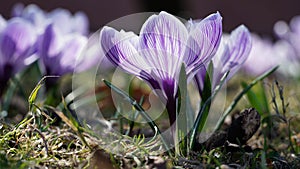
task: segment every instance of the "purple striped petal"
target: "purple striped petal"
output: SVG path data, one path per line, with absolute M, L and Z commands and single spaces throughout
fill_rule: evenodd
M 224 65 L 224 69 L 226 69 L 222 71 L 228 71 L 230 68 L 230 74 L 234 74 L 241 66 L 246 60 L 248 58 L 251 48 L 252 44 L 251 43 L 251 36 L 247 28 L 243 25 L 241 25 L 232 32 L 229 39 L 228 44 L 227 42 L 229 53 L 229 58 L 228 62 Z
M 224 34 L 222 37 L 221 42 L 217 51 L 215 55 L 212 59 L 214 66 L 214 70 L 215 74 L 220 74 L 221 77 L 221 74 L 225 73 L 228 68 L 225 68 L 226 64 L 229 62 L 230 58 L 230 51 L 229 47 L 227 43 L 229 40 L 227 39 L 230 39 L 230 35 Z
M 140 35 L 140 49 L 145 60 L 150 67 L 154 71 L 163 79 L 168 79 L 176 77 L 181 65 L 188 35 L 187 30 L 184 25 L 180 20 L 173 16 L 165 12 L 160 12 L 159 15 L 153 15 L 146 21 L 142 27 Z
M 126 32 L 122 31 L 119 32 L 112 28 L 108 27 L 104 27 L 101 31 L 100 36 L 100 40 L 102 48 L 106 56 L 114 65 L 128 73 L 132 74 L 144 80 L 154 89 L 161 89 L 161 84 L 159 81 L 161 78 L 156 70 L 145 62 L 144 58 L 138 50 L 138 36 L 130 32 Z M 166 98 L 166 94 L 164 92 L 162 98 Z
M 226 38 L 223 38 L 222 43 L 216 55 L 213 59 L 214 66 L 213 87 L 215 87 L 219 84 L 220 80 L 225 73 L 230 70 L 230 72 L 227 78 L 228 81 L 238 70 L 246 60 L 248 58 L 251 48 L 251 37 L 249 32 L 247 28 L 243 25 L 241 25 L 233 31 L 231 32 L 230 37 Z
M 147 70 L 148 66 L 144 61 L 143 57 L 139 55 L 139 53 L 137 50 L 135 45 L 138 37 L 132 33 L 126 33 L 123 31 L 119 32 L 112 28 L 108 27 L 104 27 L 101 32 L 100 35 L 100 41 L 103 49 L 106 55 L 111 62 L 120 68 L 126 71 L 127 72 L 143 78 L 147 78 L 142 75 L 140 70 L 145 70 L 149 74 Z
M 222 18 L 219 13 L 215 13 L 215 14 L 210 15 L 204 19 L 194 25 L 191 25 L 189 34 L 187 50 L 185 52 L 185 60 L 184 60 L 187 66 L 187 72 L 190 77 L 188 78 L 191 79 L 193 75 L 193 72 L 195 72 L 212 58 L 216 52 L 219 45 L 222 33 Z

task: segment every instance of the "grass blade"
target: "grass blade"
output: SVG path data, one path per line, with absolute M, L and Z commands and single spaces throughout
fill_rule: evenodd
M 260 83 L 256 85 L 250 90 L 246 93 L 248 99 L 252 107 L 254 107 L 259 113 L 262 117 L 266 116 L 270 112 L 269 110 L 269 106 L 265 90 L 264 85 Z M 242 86 L 244 90 L 248 85 L 246 84 L 248 83 L 243 82 L 242 81 Z
M 236 97 L 225 111 L 223 115 L 218 122 L 215 128 L 215 130 L 219 130 L 225 119 L 234 108 L 238 102 L 242 97 L 245 94 L 255 85 L 260 81 L 261 81 L 274 72 L 280 66 L 276 66 L 274 67 L 260 76 L 253 80 L 249 85 L 244 88 L 242 92 L 237 96 Z
M 126 93 L 109 82 L 104 79 L 103 78 L 103 82 L 110 88 L 118 94 L 124 97 L 138 112 L 140 112 L 141 116 L 146 120 L 149 126 L 150 126 L 154 133 L 156 132 L 160 135 L 161 139 L 162 142 L 164 147 L 170 156 L 171 158 L 172 156 L 172 154 L 158 127 L 155 123 L 151 118 L 137 102 L 137 101 L 130 96 Z
M 139 114 L 139 113 L 140 112 L 136 111 L 132 114 L 131 118 L 134 119 L 131 121 L 129 122 L 129 126 L 127 131 L 126 131 L 125 135 L 129 135 L 132 131 L 134 127 L 135 123 L 135 121 L 134 120 L 137 119 L 137 118 Z M 144 96 L 142 96 L 140 100 L 139 104 L 142 105 L 144 101 Z
M 38 92 L 40 88 L 41 88 L 43 84 L 47 77 L 48 78 L 56 78 L 60 76 L 44 76 L 38 83 L 32 91 L 28 99 L 29 107 L 29 111 L 30 111 L 36 99 L 37 95 Z
M 180 74 L 178 86 L 179 90 L 178 89 L 179 95 L 179 96 L 177 100 L 177 106 L 176 104 L 177 111 L 176 116 L 176 130 L 174 142 L 175 144 L 175 151 L 176 155 L 181 155 L 186 156 L 189 152 L 189 145 L 187 137 L 189 128 L 188 123 L 190 120 L 190 114 L 194 113 L 190 112 L 187 106 L 189 105 L 188 101 L 189 101 L 188 97 L 187 88 L 187 77 L 186 73 L 185 66 L 186 65 L 182 64 Z

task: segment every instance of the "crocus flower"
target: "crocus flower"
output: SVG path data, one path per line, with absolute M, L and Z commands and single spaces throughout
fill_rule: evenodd
M 32 63 L 37 58 L 32 55 L 36 52 L 36 42 L 37 36 L 31 24 L 24 20 L 19 18 L 14 18 L 6 22 L 1 16 L 0 18 L 0 95 L 1 95 L 9 78 L 22 70 L 28 65 Z
M 223 37 L 219 48 L 216 54 L 212 59 L 213 67 L 213 76 L 210 83 L 212 84 L 212 90 L 214 90 L 219 83 L 224 74 L 229 71 L 229 73 L 226 80 L 229 80 L 238 70 L 246 60 L 248 58 L 251 48 L 251 38 L 250 34 L 248 30 L 245 26 L 241 25 L 233 31 L 231 33 L 229 37 L 225 35 Z M 206 74 L 206 70 L 209 67 L 206 64 L 206 69 L 201 69 L 200 70 L 195 77 L 197 85 L 201 95 L 203 91 L 204 82 Z
M 63 75 L 68 73 L 72 73 L 77 65 L 76 64 L 76 59 L 81 55 L 84 48 L 87 43 L 87 38 L 79 34 L 63 34 L 55 25 L 50 24 L 46 28 L 45 32 L 39 37 L 38 44 L 38 53 L 40 57 L 42 67 L 44 67 L 46 75 Z M 84 68 L 77 68 L 83 70 L 88 68 L 86 67 Z M 82 60 L 82 62 L 89 61 L 87 60 Z
M 188 28 L 177 18 L 165 12 L 161 12 L 157 15 L 153 15 L 144 23 L 138 36 L 131 32 L 118 31 L 109 27 L 104 27 L 101 32 L 100 41 L 103 49 L 111 62 L 126 72 L 134 75 L 144 80 L 151 86 L 166 104 L 166 108 L 169 115 L 170 125 L 176 120 L 176 101 L 178 97 L 178 83 L 180 70 L 183 63 L 186 67 L 186 71 L 188 79 L 192 79 L 194 75 L 205 63 L 210 61 L 218 48 L 222 32 L 222 19 L 219 13 L 212 14 L 205 18 L 200 23 L 194 23 Z
M 43 33 L 43 32 L 48 25 L 51 24 L 55 25 L 61 32 L 65 34 L 72 33 L 78 33 L 83 35 L 87 35 L 89 32 L 89 22 L 87 16 L 82 12 L 76 12 L 73 16 L 68 10 L 60 8 L 58 8 L 48 13 L 44 11 L 36 5 L 35 4 L 31 4 L 25 7 L 24 6 L 23 4 L 18 4 L 14 6 L 12 13 L 13 17 L 20 17 L 26 19 L 32 23 L 36 28 L 39 33 Z

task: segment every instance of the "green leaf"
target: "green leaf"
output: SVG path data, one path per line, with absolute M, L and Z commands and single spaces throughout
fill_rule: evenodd
M 247 92 L 247 97 L 251 105 L 251 107 L 254 107 L 259 113 L 262 117 L 263 117 L 268 114 L 269 114 L 269 105 L 268 103 L 266 94 L 265 89 L 262 83 L 260 83 L 252 87 L 252 89 Z M 248 85 L 244 82 L 241 82 L 243 83 L 241 84 L 244 90 L 247 86 Z
M 211 98 L 213 94 L 212 93 L 212 86 L 211 82 L 213 77 L 213 65 L 212 61 L 209 65 L 205 78 L 203 90 L 201 97 L 201 101 L 200 106 L 205 108 L 204 109 L 203 112 L 200 114 L 201 118 L 200 122 L 199 120 L 198 132 L 201 132 L 205 124 L 206 120 L 207 119 L 211 104 L 211 102 L 210 98 Z M 204 106 L 205 103 L 207 103 L 205 107 Z
M 44 76 L 38 83 L 33 90 L 30 95 L 28 99 L 29 105 L 29 110 L 31 110 L 32 106 L 33 105 L 35 101 L 39 90 L 42 86 L 46 78 L 56 78 L 60 76 Z
M 203 101 L 203 97 L 201 101 L 201 106 L 194 124 L 191 132 L 190 139 L 190 149 L 193 149 L 196 139 L 197 133 L 202 131 L 203 128 L 207 119 L 211 103 L 213 99 L 222 87 L 229 73 L 229 71 L 227 71 L 223 76 L 220 81 L 219 85 L 216 86 L 216 90 L 215 88 L 213 92 L 209 97 L 208 95 L 204 97 L 205 100 Z M 206 88 L 208 88 L 207 90 L 211 89 L 211 85 L 210 82 L 208 82 L 209 79 L 208 74 L 209 76 L 208 72 L 205 80 L 206 85 L 205 83 Z
M 176 128 L 175 141 L 174 139 L 175 145 L 175 151 L 176 155 L 187 155 L 189 152 L 188 141 L 187 137 L 190 127 L 188 126 L 192 123 L 188 123 L 193 120 L 193 112 L 190 112 L 190 109 L 188 108 L 189 102 L 187 88 L 187 78 L 186 73 L 185 66 L 183 63 L 181 67 L 180 74 L 178 88 L 179 96 L 177 102 L 176 109 L 177 107 L 176 120 Z
M 127 130 L 125 135 L 129 135 L 132 131 L 134 127 L 135 123 L 135 121 L 137 118 L 139 114 L 139 113 L 140 112 L 136 111 L 131 114 L 131 118 L 129 119 L 133 119 L 133 120 L 129 122 L 129 125 L 128 130 Z M 144 96 L 142 96 L 140 100 L 139 104 L 142 105 L 144 101 Z

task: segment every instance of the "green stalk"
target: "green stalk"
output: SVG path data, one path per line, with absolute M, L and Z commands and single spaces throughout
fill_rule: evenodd
M 198 132 L 201 132 L 203 128 L 207 118 L 212 99 L 214 98 L 219 91 L 223 85 L 229 73 L 229 71 L 227 71 L 223 76 L 220 81 L 220 83 L 216 88 L 210 97 L 209 96 L 205 102 L 201 102 L 201 107 L 199 111 L 196 119 L 193 125 L 192 130 L 190 136 L 190 149 L 193 149 L 194 147 L 194 146 Z

